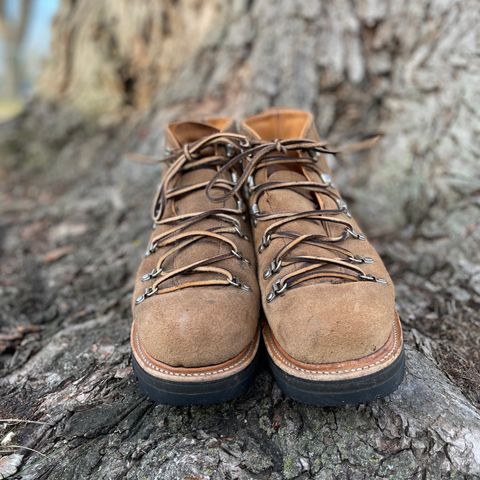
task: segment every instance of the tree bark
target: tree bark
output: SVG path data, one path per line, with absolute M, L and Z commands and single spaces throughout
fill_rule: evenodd
M 64 1 L 54 26 L 52 52 L 34 101 L 23 116 L 0 129 L 2 161 L 1 215 L 0 348 L 0 408 L 1 474 L 23 479 L 134 478 L 179 479 L 387 479 L 480 478 L 480 250 L 479 100 L 480 94 L 478 44 L 480 5 L 472 0 L 395 1 L 366 0 L 312 1 L 304 0 L 172 1 Z M 138 392 L 129 363 L 129 304 L 133 275 L 149 231 L 148 205 L 160 175 L 159 168 L 129 164 L 123 153 L 130 151 L 160 155 L 163 125 L 173 119 L 222 113 L 241 117 L 273 104 L 310 109 L 317 117 L 321 134 L 335 144 L 377 131 L 384 135 L 378 147 L 369 152 L 336 159 L 335 178 L 365 230 L 381 251 L 396 284 L 398 307 L 404 324 L 407 347 L 406 381 L 388 398 L 357 407 L 323 409 L 296 404 L 282 395 L 264 366 L 248 396 L 222 406 L 181 408 L 155 406 Z

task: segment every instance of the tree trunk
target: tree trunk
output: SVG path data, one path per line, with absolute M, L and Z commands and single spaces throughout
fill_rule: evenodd
M 22 92 L 22 85 L 24 78 L 21 60 L 21 49 L 27 28 L 32 4 L 31 0 L 22 0 L 19 4 L 19 17 L 17 22 L 13 20 L 8 16 L 5 0 L 0 0 L 0 37 L 2 38 L 4 45 L 5 67 L 4 76 L 5 81 L 4 94 L 7 98 L 15 98 L 20 96 Z
M 19 56 L 18 46 L 10 42 L 6 42 L 4 46 L 5 58 L 4 86 L 3 91 L 6 98 L 18 98 L 20 95 L 22 80 L 21 70 Z
M 221 0 L 86 0 L 64 1 L 54 26 L 52 52 L 34 101 L 23 116 L 0 129 L 2 168 L 1 218 L 0 345 L 1 376 L 0 417 L 3 421 L 0 472 L 24 479 L 265 479 L 480 478 L 480 250 L 479 98 L 480 94 L 478 44 L 480 5 L 472 0 L 395 1 Z M 321 134 L 335 144 L 373 132 L 384 133 L 379 146 L 367 153 L 337 159 L 336 181 L 385 259 L 396 285 L 398 306 L 405 328 L 408 361 L 405 383 L 390 397 L 364 406 L 320 409 L 286 400 L 264 367 L 248 396 L 220 406 L 181 408 L 155 406 L 139 392 L 129 364 L 129 304 L 134 272 L 148 235 L 150 202 L 160 169 L 130 164 L 122 154 L 130 150 L 157 155 L 161 153 L 161 129 L 169 119 L 218 113 L 242 116 L 271 105 L 307 108 L 316 114 Z

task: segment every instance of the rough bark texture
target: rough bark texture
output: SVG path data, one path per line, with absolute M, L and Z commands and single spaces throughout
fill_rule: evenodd
M 479 4 L 474 1 L 311 1 L 291 0 L 138 2 L 90 0 L 64 3 L 55 27 L 53 53 L 37 98 L 21 118 L 0 128 L 2 141 L 0 331 L 1 392 L 0 473 L 23 479 L 136 478 L 175 479 L 388 478 L 399 479 L 480 478 L 480 294 L 479 107 L 480 103 Z M 214 407 L 177 408 L 153 405 L 138 392 L 129 363 L 129 300 L 133 275 L 149 230 L 148 206 L 160 169 L 130 164 L 122 154 L 129 149 L 155 155 L 161 151 L 161 128 L 170 118 L 219 112 L 240 115 L 274 104 L 307 108 L 317 114 L 320 132 L 335 143 L 366 132 L 383 131 L 381 145 L 367 154 L 337 159 L 336 177 L 358 217 L 383 254 L 396 283 L 399 309 L 405 326 L 408 360 L 406 380 L 394 395 L 366 406 L 323 409 L 299 405 L 283 397 L 264 368 L 249 395 L 237 401 Z M 151 33 L 143 38 L 142 48 L 130 48 L 151 24 Z M 45 423 L 23 423 L 5 419 L 31 420 Z

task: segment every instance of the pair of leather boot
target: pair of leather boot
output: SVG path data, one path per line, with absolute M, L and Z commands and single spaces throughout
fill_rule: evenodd
M 238 127 L 228 118 L 214 118 L 203 123 L 183 122 L 170 124 L 166 130 L 167 162 L 152 210 L 154 224 L 147 249 L 137 275 L 132 305 L 133 317 L 131 340 L 135 373 L 146 394 L 162 404 L 204 404 L 226 401 L 245 393 L 254 378 L 262 337 L 275 380 L 285 393 L 298 401 L 320 405 L 334 405 L 365 402 L 391 393 L 402 381 L 404 369 L 402 331 L 395 305 L 394 286 L 380 257 L 362 232 L 333 182 L 326 156 L 333 153 L 319 137 L 311 113 L 297 110 L 273 109 L 243 120 Z

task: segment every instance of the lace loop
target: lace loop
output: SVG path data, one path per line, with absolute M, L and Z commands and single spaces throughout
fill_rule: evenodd
M 320 142 L 303 139 L 295 139 L 293 140 L 276 140 L 273 142 L 265 142 L 258 140 L 253 140 L 250 142 L 251 148 L 246 148 L 242 147 L 242 152 L 225 164 L 210 180 L 206 188 L 207 197 L 212 201 L 216 202 L 220 202 L 224 201 L 232 195 L 239 192 L 249 180 L 255 170 L 259 168 L 267 155 L 276 152 L 286 155 L 292 151 L 301 150 L 318 153 L 331 154 L 335 154 L 336 152 L 327 148 L 326 142 Z M 222 177 L 225 172 L 236 166 L 243 166 L 243 171 L 234 188 L 228 192 L 222 195 L 216 196 L 212 195 L 212 190 Z
M 238 173 L 234 167 L 236 163 L 230 161 L 245 148 L 250 145 L 242 135 L 219 132 L 185 145 L 158 162 L 168 162 L 168 167 L 164 174 L 153 203 L 152 210 L 154 229 L 161 225 L 170 227 L 154 236 L 146 252 L 146 256 L 154 255 L 160 249 L 166 249 L 157 259 L 155 267 L 141 277 L 141 282 L 154 282 L 134 301 L 137 305 L 153 295 L 170 292 L 181 289 L 200 286 L 232 285 L 249 292 L 250 287 L 232 275 L 228 269 L 215 266 L 214 264 L 232 258 L 250 264 L 249 260 L 242 255 L 233 239 L 225 235 L 232 234 L 243 239 L 249 239 L 241 230 L 240 215 L 244 214 L 242 200 L 235 188 Z M 227 197 L 234 196 L 237 201 L 236 208 L 224 207 L 171 216 L 164 215 L 167 202 L 173 202 L 181 197 L 206 188 L 208 182 L 202 182 L 192 185 L 176 187 L 177 178 L 184 173 L 198 168 L 215 168 L 217 172 L 222 172 L 216 182 L 215 189 L 225 192 Z M 195 261 L 189 264 L 166 271 L 165 264 L 168 258 L 203 239 L 215 240 L 226 246 L 225 252 L 212 257 Z M 219 225 L 208 229 L 197 227 L 198 223 L 208 219 L 215 219 Z M 209 274 L 207 278 L 189 280 L 190 275 L 200 273 Z M 179 275 L 186 279 L 181 282 L 170 282 Z M 226 178 L 227 171 L 231 173 L 230 177 Z
M 222 168 L 211 178 L 206 187 L 207 196 L 213 201 L 223 201 L 245 186 L 250 198 L 250 213 L 255 226 L 260 222 L 270 222 L 263 233 L 258 250 L 261 255 L 278 238 L 284 238 L 288 243 L 275 252 L 273 259 L 263 275 L 264 279 L 270 279 L 284 267 L 298 265 L 295 270 L 273 281 L 266 299 L 269 303 L 289 289 L 293 288 L 307 281 L 317 279 L 334 279 L 344 281 L 373 281 L 384 284 L 386 281 L 365 273 L 360 266 L 373 263 L 373 259 L 369 257 L 356 256 L 339 244 L 350 238 L 357 240 L 365 240 L 365 236 L 357 231 L 349 219 L 351 216 L 346 203 L 335 189 L 330 173 L 319 171 L 318 160 L 322 154 L 334 154 L 338 152 L 327 147 L 326 143 L 303 139 L 290 139 L 268 141 L 253 140 L 249 149 L 244 150 L 224 165 L 223 170 L 237 166 L 243 166 L 243 173 L 237 180 L 234 188 L 217 196 L 213 195 L 212 190 L 220 186 L 222 174 Z M 261 212 L 259 205 L 261 197 L 267 193 L 282 189 L 292 190 L 305 196 L 312 194 L 321 195 L 333 201 L 338 208 L 324 208 L 320 205 L 315 210 L 300 212 Z M 318 180 L 314 181 L 307 179 L 299 181 L 266 181 L 260 184 L 255 184 L 255 175 L 257 171 L 271 165 L 288 167 L 292 165 L 313 170 L 318 176 Z M 290 223 L 299 221 L 306 222 L 317 222 L 326 225 L 325 233 L 311 234 L 303 234 L 284 230 Z M 293 253 L 296 248 L 305 244 L 319 247 L 335 256 L 313 255 L 299 255 Z M 327 226 L 342 228 L 340 233 L 332 233 Z M 303 151 L 308 156 L 300 156 Z M 367 143 L 359 147 L 363 149 Z

